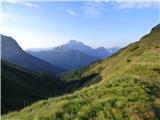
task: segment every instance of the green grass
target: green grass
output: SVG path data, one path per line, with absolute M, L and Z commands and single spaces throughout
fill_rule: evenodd
M 99 73 L 102 78 L 102 80 L 95 84 L 93 84 L 78 91 L 72 93 L 57 97 L 49 98 L 50 99 L 40 101 L 31 105 L 20 111 L 10 113 L 2 117 L 5 120 L 107 120 L 105 119 L 112 120 L 160 120 L 160 56 L 160 48 L 157 46 L 160 46 L 160 25 L 157 26 L 151 32 L 151 33 L 144 37 L 138 42 L 132 44 L 121 50 L 109 58 L 89 66 L 88 66 L 87 70 L 81 71 L 77 73 L 72 74 L 72 77 L 66 75 L 61 77 L 68 79 L 75 78 L 74 74 L 78 74 L 77 81 L 82 76 L 88 76 Z
M 7 113 L 7 112 L 20 109 L 32 103 L 41 99 L 47 99 L 48 97 L 61 95 L 67 93 L 72 92 L 78 89 L 78 90 L 86 86 L 90 86 L 90 85 L 100 81 L 101 77 L 97 74 L 93 74 L 88 76 L 82 77 L 78 79 L 64 80 L 60 77 L 54 77 L 54 76 L 47 73 L 36 73 L 15 65 L 2 61 L 2 72 L 1 70 L 2 78 L 2 105 L 2 114 Z

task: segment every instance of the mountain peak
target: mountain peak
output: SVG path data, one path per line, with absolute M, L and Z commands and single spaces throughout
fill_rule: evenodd
M 72 39 L 66 44 L 79 44 L 84 45 L 83 42 L 75 40 L 72 40 Z
M 97 50 L 105 50 L 103 51 L 107 50 L 103 47 L 98 47 Z
M 18 44 L 12 37 L 3 35 L 1 33 L 1 43 L 3 46 L 2 47 L 3 51 L 10 52 L 16 54 L 14 53 L 19 53 L 19 51 L 24 51 L 22 49 Z

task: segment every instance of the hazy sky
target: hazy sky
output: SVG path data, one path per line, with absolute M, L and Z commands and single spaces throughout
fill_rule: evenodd
M 158 3 L 158 1 L 152 0 L 148 1 L 132 0 L 118 0 L 110 1 L 106 0 L 102 2 L 95 2 L 91 1 L 85 2 L 86 1 L 72 2 L 73 1 L 59 2 L 52 1 L 44 2 L 45 1 L 39 2 L 32 1 L 25 2 L 16 0 L 10 0 L 13 2 L 4 2 L 0 5 L 2 6 L 3 20 L 2 34 L 14 37 L 23 49 L 32 48 L 40 48 L 51 47 L 59 45 L 67 42 L 71 39 L 73 39 L 84 42 L 84 43 L 89 45 L 95 47 L 103 46 L 107 48 L 117 46 L 124 46 L 132 42 L 136 41 L 145 34 L 149 32 L 151 28 L 160 22 L 159 17 L 160 13 Z

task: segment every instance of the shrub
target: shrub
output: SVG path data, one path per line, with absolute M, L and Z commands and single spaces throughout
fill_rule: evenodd
M 128 58 L 127 61 L 128 63 L 132 61 L 132 60 Z

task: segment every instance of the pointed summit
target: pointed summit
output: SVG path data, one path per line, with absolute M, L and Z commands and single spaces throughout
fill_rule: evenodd
M 73 50 L 83 50 L 87 48 L 88 49 L 89 48 L 90 49 L 92 48 L 88 46 L 83 43 L 83 42 L 71 39 L 69 42 L 60 46 L 61 48 Z
M 78 45 L 76 44 L 80 45 L 84 45 L 84 43 L 83 42 L 71 39 L 67 44 L 71 44 Z

